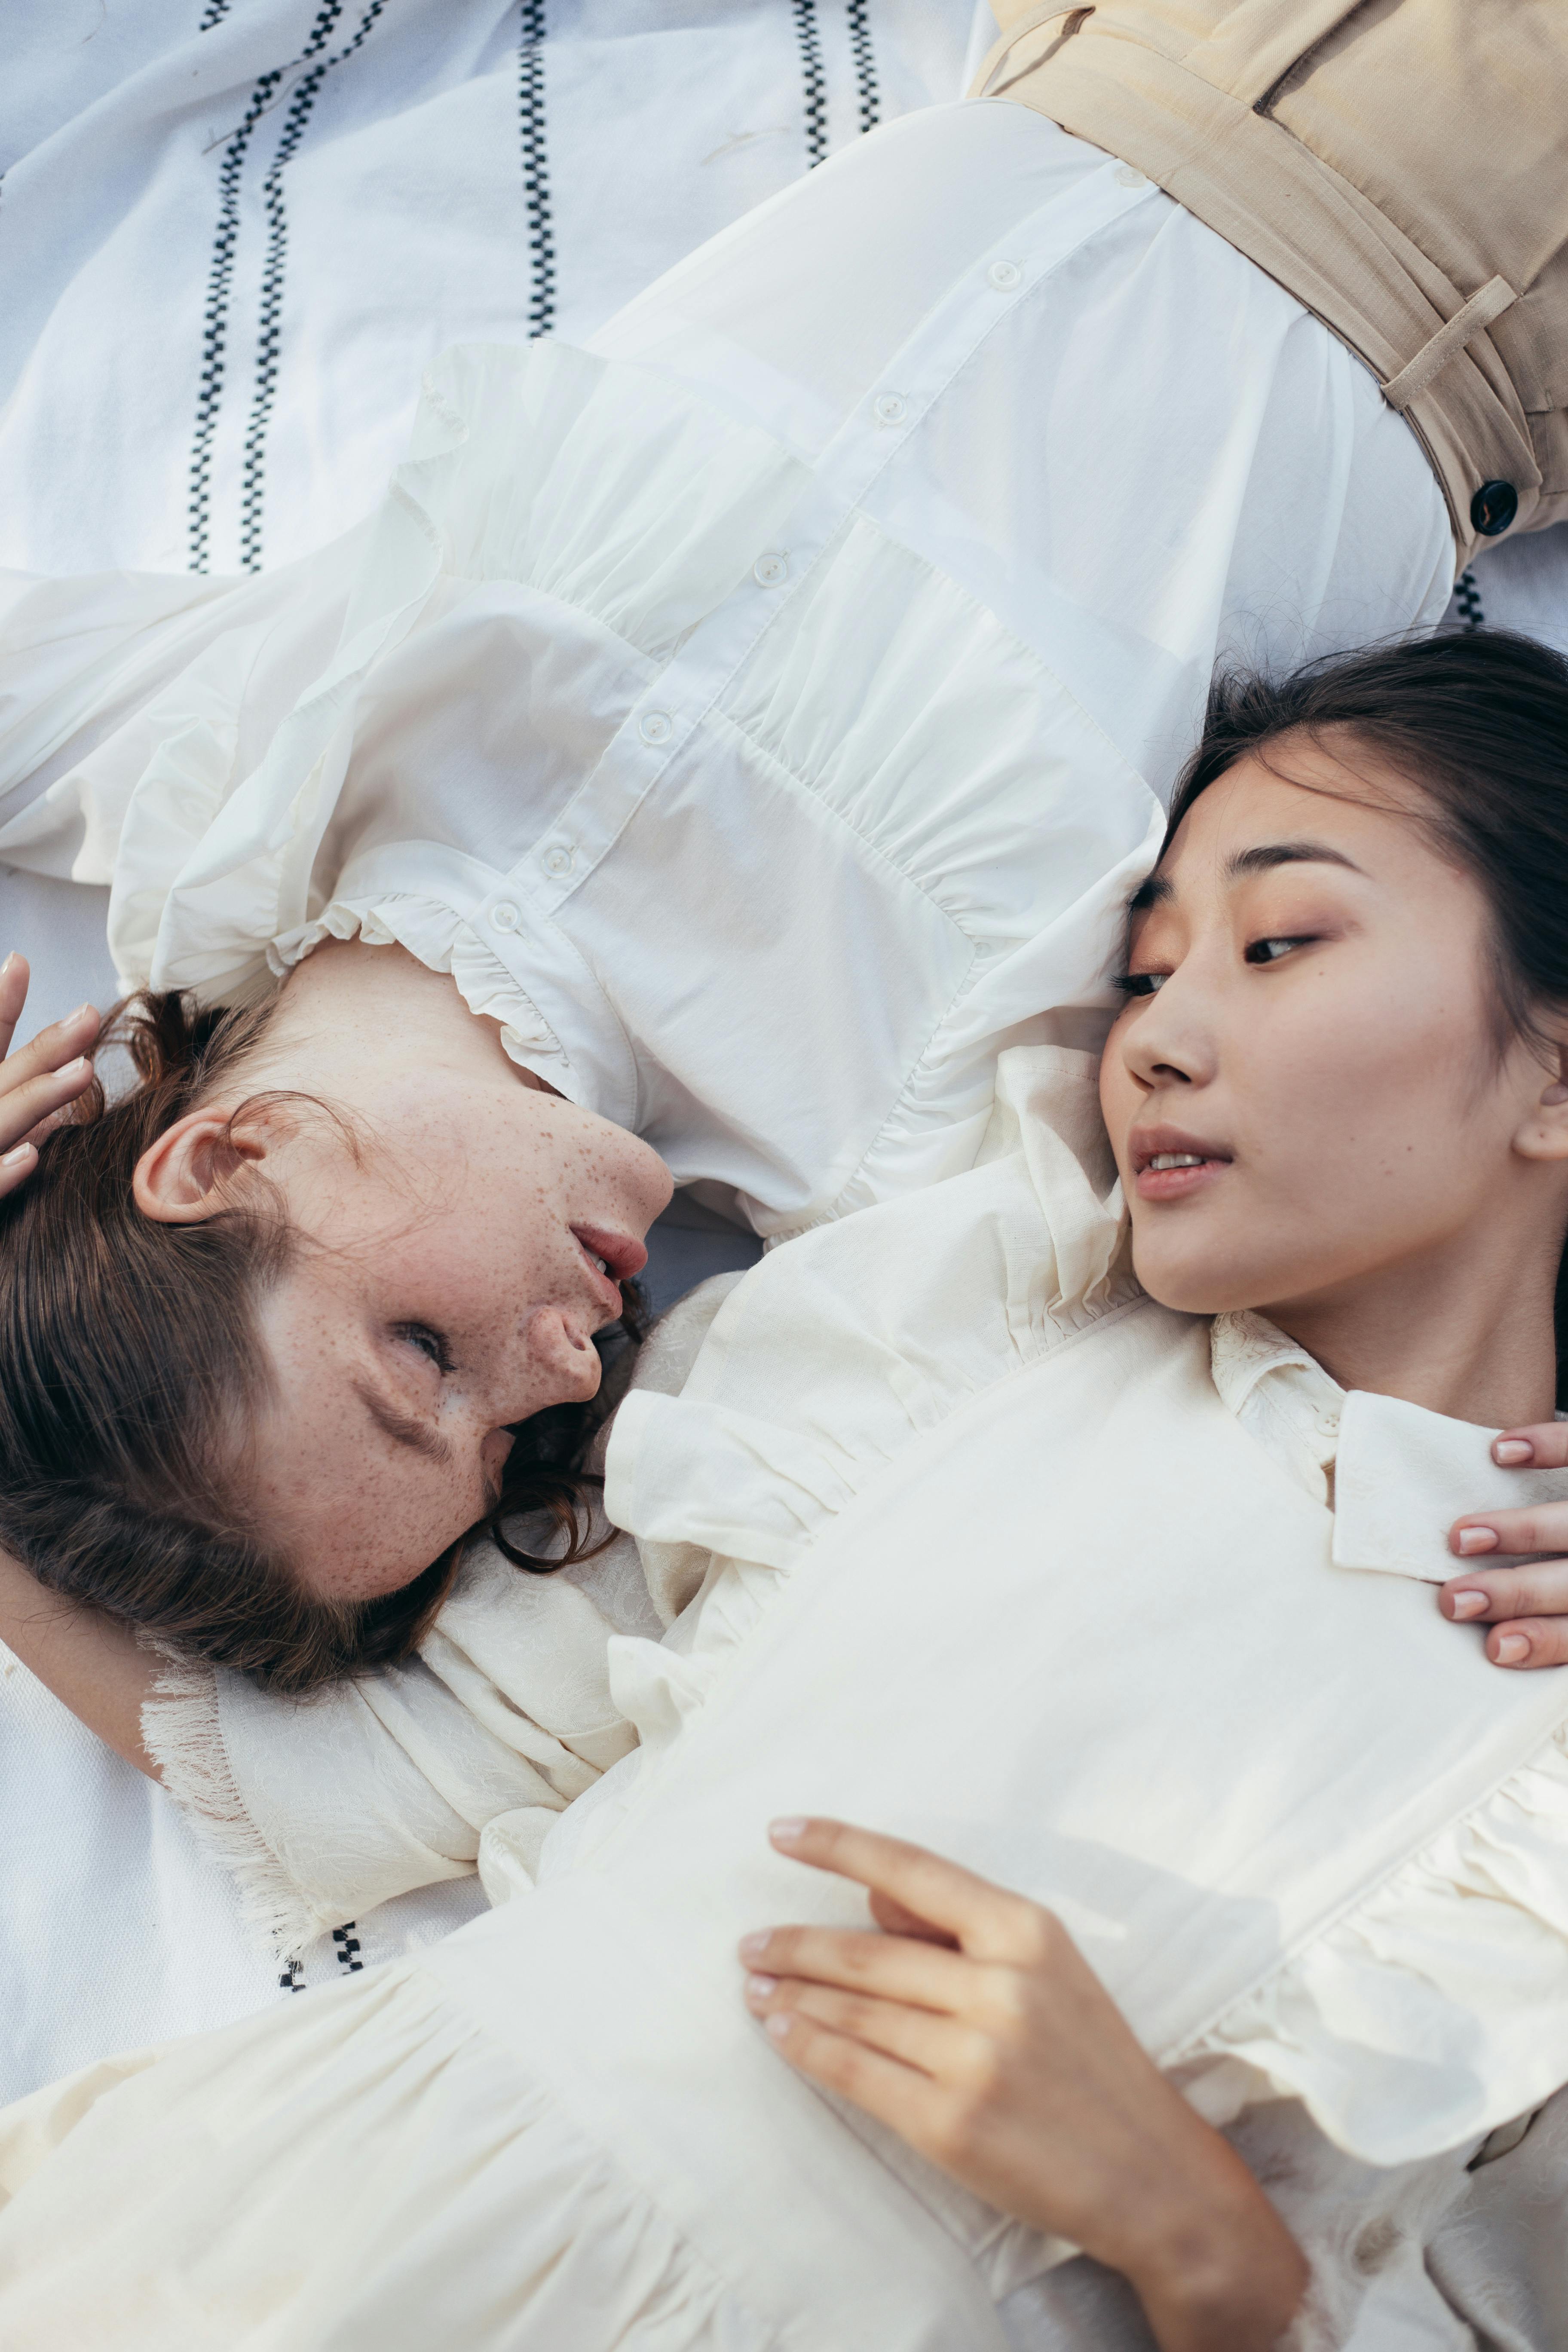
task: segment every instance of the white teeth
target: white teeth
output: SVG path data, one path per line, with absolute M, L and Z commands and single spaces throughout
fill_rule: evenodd
M 1148 1164 L 1152 1171 L 1161 1171 L 1185 1167 L 1200 1166 L 1205 1164 L 1203 1156 L 1187 1153 L 1166 1153 L 1154 1156 Z
M 594 1254 L 590 1253 L 593 1262 L 601 1273 L 607 1276 L 609 1271 L 606 1262 L 602 1258 Z

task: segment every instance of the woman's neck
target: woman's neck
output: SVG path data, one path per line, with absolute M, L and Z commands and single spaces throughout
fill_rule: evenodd
M 1555 1235 L 1503 1214 L 1493 1232 L 1464 1234 L 1444 1253 L 1378 1270 L 1329 1294 L 1261 1306 L 1258 1310 L 1314 1357 L 1342 1386 L 1394 1396 L 1450 1417 L 1490 1427 L 1516 1427 L 1552 1419 L 1557 1391 L 1553 1302 L 1562 1244 Z
M 297 1085 L 308 1090 L 353 1092 L 353 1077 L 381 1062 L 470 1067 L 476 1074 L 504 1075 L 526 1086 L 543 1087 L 545 1083 L 510 1061 L 501 1045 L 500 1024 L 472 1013 L 450 976 L 434 971 L 396 945 L 367 946 L 357 940 L 326 940 L 290 971 L 258 1059 L 256 1075 L 272 1085 Z

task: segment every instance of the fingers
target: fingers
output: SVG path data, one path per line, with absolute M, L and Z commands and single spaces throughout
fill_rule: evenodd
M 874 2116 L 917 2147 L 923 2137 L 933 2086 L 926 2074 L 801 2012 L 783 2011 L 769 2018 L 766 2030 L 779 2053 L 797 2071 Z
M 1493 1458 L 1505 1467 L 1529 1466 L 1552 1468 L 1568 1466 L 1568 1423 L 1552 1422 L 1503 1431 L 1492 1444 Z
M 776 1821 L 770 1828 L 770 1838 L 778 1850 L 814 1866 L 847 1877 L 891 1900 L 921 1922 L 928 1923 L 981 1956 L 1010 1957 L 1016 1944 L 1032 1940 L 1032 1919 L 1043 1917 L 1034 1906 L 964 1869 L 913 1844 L 830 1820 Z
M 6 1090 L 0 1076 L 0 1151 L 5 1155 L 0 1172 L 9 1175 L 13 1183 L 21 1180 L 37 1161 L 37 1129 L 89 1088 L 94 1076 L 91 1063 L 85 1055 L 79 1055 L 57 1069 L 48 1069 Z M 24 1152 L 31 1156 L 24 1161 L 17 1154 Z
M 1454 1622 L 1489 1625 L 1484 1651 L 1493 1664 L 1520 1670 L 1568 1664 L 1568 1559 L 1537 1561 L 1521 1568 L 1473 1570 L 1441 1589 L 1438 1598 L 1441 1612 Z
M 1530 1507 L 1470 1514 L 1455 1523 L 1449 1533 L 1450 1549 L 1461 1559 L 1482 1558 L 1494 1554 L 1568 1553 L 1568 1503 L 1545 1503 Z
M 973 1965 L 952 1951 L 917 1938 L 804 1927 L 784 1927 L 747 1936 L 740 1942 L 740 1955 L 746 1967 L 770 1979 L 805 1979 L 942 2012 L 956 2008 L 973 1975 Z
M 931 2077 L 948 2077 L 978 2068 L 983 2038 L 951 2020 L 925 2010 L 823 1985 L 754 1974 L 747 1979 L 745 1996 L 749 2010 L 764 2021 L 770 2037 L 787 2054 L 797 2024 L 822 2026 Z
M 0 964 L 0 1059 L 8 1054 L 16 1026 L 25 1004 L 30 980 L 30 969 L 25 958 L 12 950 Z

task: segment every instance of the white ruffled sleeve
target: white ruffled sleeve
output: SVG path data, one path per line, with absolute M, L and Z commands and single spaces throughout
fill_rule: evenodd
M 1297 2096 L 1334 2145 L 1377 2166 L 1395 2166 L 1469 2142 L 1544 2103 L 1568 2078 L 1568 1728 L 1562 1729 L 1426 1848 L 1413 1855 L 1195 2037 L 1178 2061 L 1232 2060 L 1242 2096 Z
M 324 1931 L 410 1889 L 473 1871 L 486 1833 L 497 1823 L 498 1871 L 485 1879 L 492 1901 L 510 1891 L 558 1814 L 635 1743 L 609 1693 L 606 1647 L 618 1626 L 563 1573 L 532 1577 L 485 1546 L 471 1559 L 416 1658 L 293 1701 L 265 1695 L 241 1675 L 171 1659 L 142 1713 L 143 1738 L 166 1789 L 237 1877 L 247 1913 L 279 1950 L 298 1951 Z M 653 1622 L 646 1600 L 638 1625 Z

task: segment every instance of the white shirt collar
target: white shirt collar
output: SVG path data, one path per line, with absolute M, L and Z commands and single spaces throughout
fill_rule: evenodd
M 1211 1363 L 1216 1391 L 1238 1422 L 1313 1497 L 1334 1509 L 1332 1559 L 1337 1567 L 1375 1570 L 1438 1583 L 1459 1572 L 1460 1564 L 1447 1548 L 1447 1530 L 1462 1514 L 1568 1500 L 1568 1472 L 1503 1470 L 1491 1460 L 1490 1444 L 1498 1432 L 1433 1412 L 1396 1398 L 1341 1388 L 1313 1358 L 1259 1315 L 1247 1312 L 1216 1317 L 1211 1332 Z M 1487 1566 L 1500 1564 L 1509 1555 L 1488 1554 Z

